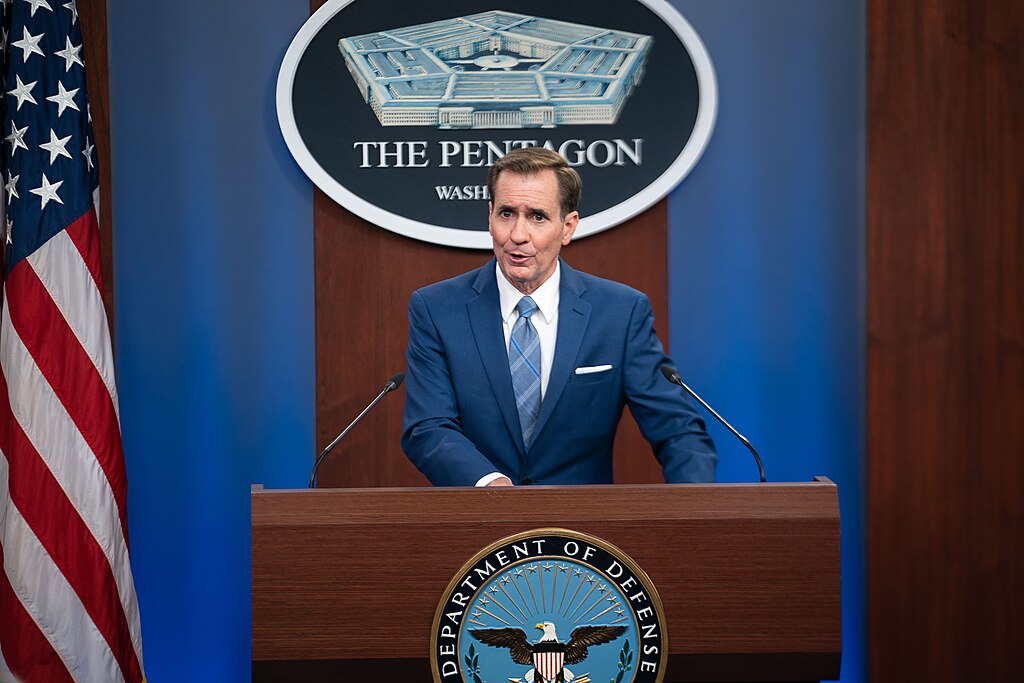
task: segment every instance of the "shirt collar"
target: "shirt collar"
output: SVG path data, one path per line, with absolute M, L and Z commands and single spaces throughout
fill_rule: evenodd
M 534 315 L 539 313 L 546 323 L 550 323 L 554 318 L 559 302 L 560 272 L 560 259 L 551 275 L 531 296 L 539 309 Z M 502 273 L 496 261 L 495 267 L 499 298 L 500 311 L 504 321 L 509 321 L 519 301 L 524 295 L 511 284 Z

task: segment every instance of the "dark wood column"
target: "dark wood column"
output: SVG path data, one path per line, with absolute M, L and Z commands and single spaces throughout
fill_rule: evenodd
M 870 0 L 868 86 L 868 506 L 867 545 L 869 670 L 872 681 L 1024 681 L 1024 625 L 1024 395 L 1024 5 L 1019 0 L 899 2 Z
M 100 177 L 100 196 L 99 217 L 103 287 L 102 292 L 109 320 L 112 326 L 114 304 L 112 214 L 111 210 L 112 202 L 110 142 L 107 25 L 107 13 L 106 0 L 78 0 L 77 4 L 84 46 L 83 53 L 86 66 L 87 87 Z

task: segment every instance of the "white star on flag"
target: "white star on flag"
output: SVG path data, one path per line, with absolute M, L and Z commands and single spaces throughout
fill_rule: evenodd
M 66 40 L 66 48 L 55 52 L 54 54 L 63 58 L 65 61 L 66 72 L 70 71 L 72 64 L 77 64 L 84 67 L 84 64 L 79 56 L 82 46 L 73 46 L 69 37 Z
M 46 0 L 26 0 L 24 1 L 31 5 L 31 9 L 30 16 L 34 17 L 35 13 L 39 8 L 43 8 L 47 10 L 53 12 L 51 7 Z
M 21 175 L 12 175 L 9 170 L 8 175 L 8 181 L 4 186 L 7 197 L 7 203 L 10 204 L 11 198 L 21 198 L 16 189 L 16 185 Z
M 91 171 L 94 167 L 94 163 L 92 159 L 92 154 L 94 147 L 87 139 L 87 143 L 85 147 L 82 152 L 86 159 L 87 166 Z
M 39 147 L 49 152 L 50 156 L 50 164 L 52 165 L 58 156 L 64 156 L 68 158 L 72 158 L 65 148 L 67 142 L 71 139 L 71 135 L 58 139 L 52 129 L 50 129 L 50 142 L 40 144 Z
M 74 101 L 74 97 L 80 89 L 76 88 L 68 92 L 64 87 L 62 82 L 58 81 L 58 93 L 46 98 L 49 101 L 55 102 L 58 106 L 58 118 L 64 113 L 65 109 L 70 108 L 80 112 L 79 106 Z
M 31 91 L 37 83 L 37 80 L 27 84 L 21 82 L 20 75 L 16 75 L 16 87 L 7 93 L 18 99 L 16 109 L 20 111 L 21 105 L 26 101 L 36 104 L 38 103 L 31 94 Z
M 30 192 L 41 197 L 41 209 L 45 207 L 49 200 L 53 200 L 61 204 L 64 204 L 56 192 L 63 183 L 63 181 L 58 181 L 54 183 L 50 183 L 44 172 L 42 175 L 42 184 L 39 188 L 31 189 Z
M 23 63 L 27 61 L 30 55 L 34 53 L 45 56 L 43 52 L 38 46 L 38 44 L 44 36 L 44 33 L 34 36 L 28 32 L 27 27 L 23 27 L 23 40 L 15 41 L 11 44 L 23 50 Z
M 73 1 L 66 3 L 62 6 L 66 8 L 71 12 L 73 16 L 72 23 L 76 23 L 78 19 L 77 7 L 75 2 Z
M 28 126 L 20 129 L 17 128 L 12 119 L 11 124 L 11 134 L 4 139 L 12 144 L 11 155 L 12 159 L 18 147 L 27 150 L 28 148 L 24 141 L 24 136 L 28 129 Z

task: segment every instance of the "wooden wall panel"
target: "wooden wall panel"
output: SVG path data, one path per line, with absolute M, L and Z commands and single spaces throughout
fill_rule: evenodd
M 386 378 L 405 369 L 404 355 L 408 336 L 407 303 L 414 289 L 481 266 L 490 256 L 490 252 L 436 246 L 394 234 L 360 219 L 317 190 L 314 205 L 316 289 L 317 447 L 324 448 L 383 387 Z M 563 257 L 574 267 L 629 284 L 649 294 L 663 342 L 667 343 L 667 204 L 664 200 L 626 224 L 573 243 L 562 250 Z M 399 444 L 404 388 L 386 398 L 344 441 L 322 465 L 318 482 L 323 486 L 402 486 L 427 485 L 427 481 L 406 459 Z M 662 481 L 660 469 L 627 410 L 616 443 L 616 479 L 621 482 L 644 483 Z M 486 222 L 486 207 L 481 203 L 481 224 Z
M 107 15 L 106 0 L 78 0 L 79 21 L 83 37 L 83 54 L 86 65 L 87 86 L 100 178 L 100 199 L 99 214 L 103 287 L 102 292 L 109 322 L 112 326 L 114 308 L 113 265 L 112 255 L 113 245 L 111 207 L 112 189 L 111 182 L 109 102 L 107 28 Z
M 869 671 L 872 681 L 1024 681 L 1024 662 L 1018 650 L 1024 641 L 1024 355 L 1024 25 L 1024 5 L 1018 0 L 935 0 L 911 3 L 870 0 L 868 86 L 868 509 L 867 546 Z

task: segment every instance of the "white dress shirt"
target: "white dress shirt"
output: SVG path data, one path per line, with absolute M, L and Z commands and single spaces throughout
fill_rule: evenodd
M 560 276 L 560 262 L 556 262 L 555 270 L 547 280 L 534 292 L 530 295 L 538 309 L 531 317 L 531 322 L 537 331 L 541 356 L 541 390 L 542 402 L 547 388 L 552 366 L 557 334 Z M 495 268 L 506 351 L 510 344 L 512 329 L 519 317 L 516 307 L 524 295 L 509 282 L 496 264 Z M 505 475 L 497 471 L 481 478 L 476 485 L 483 486 Z
M 538 334 L 541 357 L 541 391 L 542 401 L 547 388 L 552 366 L 557 332 L 560 274 L 560 265 L 557 261 L 555 269 L 551 275 L 531 296 L 538 308 L 531 317 L 531 321 Z M 512 330 L 519 317 L 516 307 L 524 295 L 510 283 L 496 266 L 500 311 L 502 316 L 505 345 L 507 352 L 510 344 Z

